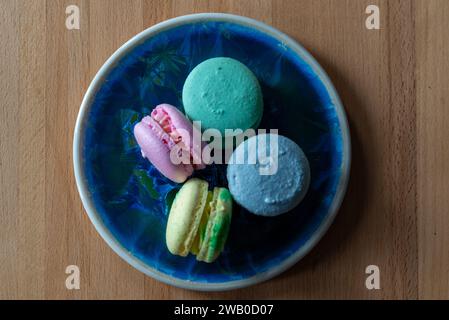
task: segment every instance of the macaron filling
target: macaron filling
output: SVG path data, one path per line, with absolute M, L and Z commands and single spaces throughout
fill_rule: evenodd
M 206 233 L 206 229 L 208 225 L 209 215 L 210 217 L 211 207 L 210 203 L 212 200 L 212 196 L 213 198 L 212 192 L 208 191 L 207 193 L 206 204 L 203 210 L 203 211 L 196 235 L 194 241 L 190 250 L 191 254 L 198 255 L 200 251 L 200 249 L 204 241 L 204 238 Z
M 197 259 L 199 261 L 212 262 L 216 259 L 223 249 L 228 235 L 230 224 L 231 216 L 228 212 L 232 211 L 231 205 L 232 201 L 229 191 L 224 188 L 214 188 L 213 192 L 209 191 L 208 206 L 203 214 L 206 215 L 205 219 L 200 222 L 206 221 L 205 225 L 198 229 L 198 248 L 195 248 Z
M 192 174 L 194 169 L 203 169 L 205 166 L 201 162 L 201 153 L 198 155 L 193 148 L 189 140 L 191 138 L 189 132 L 182 132 L 176 128 L 169 114 L 163 109 L 163 108 L 157 107 L 151 112 L 150 116 L 143 117 L 142 122 L 150 128 L 170 151 L 176 147 L 177 156 L 181 159 L 188 159 L 188 162 L 182 161 L 178 164 L 184 166 L 188 173 Z M 145 155 L 142 150 L 142 154 L 145 158 Z
M 152 112 L 151 116 L 146 116 L 142 119 L 142 123 L 150 128 L 160 140 L 170 151 L 178 145 L 178 158 L 183 156 L 182 152 L 185 152 L 185 148 L 183 149 L 182 141 L 173 134 L 173 131 L 167 131 L 163 129 L 168 127 L 166 124 L 162 124 L 154 118 Z M 194 171 L 192 164 L 186 164 L 181 162 L 179 165 L 183 167 L 189 177 Z M 142 156 L 146 158 L 146 156 L 143 150 L 141 150 Z

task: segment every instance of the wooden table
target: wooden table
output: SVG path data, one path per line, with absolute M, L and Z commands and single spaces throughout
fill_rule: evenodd
M 320 0 L 296 1 L 269 0 L 199 1 L 49 0 L 22 1 L 2 0 L 0 4 L 0 95 L 1 99 L 0 134 L 0 298 L 74 299 L 233 298 L 359 298 L 368 299 L 391 298 L 449 298 L 449 200 L 447 179 L 449 175 L 449 85 L 449 1 Z M 95 231 L 83 209 L 75 184 L 72 166 L 72 143 L 74 124 L 83 94 L 100 66 L 126 40 L 153 24 L 169 18 L 195 12 L 229 12 L 259 19 L 285 32 L 303 44 L 317 59 L 329 74 L 341 96 L 350 121 L 353 147 L 353 164 L 348 192 L 337 219 L 326 236 L 308 256 L 283 275 L 254 287 L 223 293 L 198 293 L 170 287 L 145 276 L 128 265 L 111 250 Z M 73 264 L 79 266 L 81 275 L 81 290 L 67 290 L 65 268 Z M 80 30 L 67 30 L 65 8 L 76 3 L 81 13 Z M 380 7 L 380 30 L 367 30 L 365 9 L 371 3 Z M 381 290 L 367 290 L 365 268 L 369 265 L 379 265 Z

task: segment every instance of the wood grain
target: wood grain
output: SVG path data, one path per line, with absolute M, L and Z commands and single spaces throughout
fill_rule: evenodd
M 449 235 L 448 231 L 449 221 L 449 202 L 448 191 L 449 163 L 448 159 L 449 151 L 448 139 L 449 135 L 449 109 L 448 105 L 449 89 L 448 82 L 449 60 L 449 38 L 447 34 L 449 23 L 447 16 L 449 9 L 449 1 L 440 0 L 427 3 L 418 1 L 416 11 L 416 22 L 417 26 L 416 43 L 417 68 L 416 75 L 417 97 L 417 138 L 418 154 L 417 209 L 419 240 L 419 297 L 425 299 L 449 299 Z
M 449 253 L 447 180 L 449 173 L 449 148 L 447 143 L 449 114 L 447 105 L 449 56 L 448 22 L 449 4 L 446 0 L 389 1 L 341 0 L 212 0 L 90 0 L 5 0 L 0 2 L 0 94 L 2 101 L 0 128 L 0 299 L 84 299 L 285 298 L 350 298 L 373 299 L 449 298 Z M 281 276 L 253 287 L 221 293 L 201 293 L 172 288 L 143 275 L 122 261 L 97 234 L 84 212 L 76 189 L 72 166 L 72 144 L 74 124 L 82 97 L 92 78 L 107 58 L 129 38 L 151 25 L 172 17 L 195 12 L 228 12 L 247 16 L 266 22 L 295 38 L 313 54 L 328 73 L 342 98 L 350 123 L 353 148 L 353 163 L 348 193 L 335 222 L 325 237 L 307 257 Z M 70 4 L 78 4 L 81 14 L 81 29 L 68 31 L 65 27 L 65 8 Z M 365 9 L 368 4 L 378 4 L 381 15 L 381 30 L 365 29 Z M 65 289 L 65 267 L 72 264 L 79 265 L 81 273 L 81 290 Z M 367 290 L 365 268 L 372 264 L 378 265 L 381 272 L 381 290 Z
M 19 88 L 19 23 L 17 19 L 19 12 L 18 2 L 7 2 L 2 5 L 0 12 L 1 29 L 4 31 L 0 33 L 0 82 L 2 106 L 0 110 L 1 114 L 0 129 L 0 218 L 0 263 L 1 267 L 0 280 L 2 287 L 0 291 L 0 298 L 12 298 L 17 296 L 18 288 L 18 277 L 16 273 L 16 255 L 18 247 L 17 242 L 17 212 L 19 177 L 19 167 L 17 161 L 19 154 L 17 147 L 18 143 L 18 134 Z

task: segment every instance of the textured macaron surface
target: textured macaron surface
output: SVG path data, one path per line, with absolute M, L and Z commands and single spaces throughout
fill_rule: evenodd
M 195 67 L 188 76 L 183 87 L 182 98 L 185 111 L 188 117 L 193 121 L 201 121 L 201 125 L 203 129 L 207 129 L 214 128 L 219 130 L 221 134 L 225 134 L 225 129 L 240 129 L 244 130 L 257 127 L 260 122 L 263 111 L 263 105 L 262 92 L 258 80 L 248 67 L 235 59 L 224 57 L 219 57 L 206 60 Z
M 133 130 L 135 140 L 140 147 L 141 155 L 146 158 L 165 176 L 172 181 L 180 183 L 186 180 L 193 172 L 193 167 L 190 165 L 176 165 L 171 160 L 170 154 L 171 150 L 176 144 L 172 137 L 168 132 L 164 131 L 160 124 L 156 120 L 149 116 L 145 116 L 140 122 L 135 125 Z
M 174 254 L 185 256 L 189 253 L 196 236 L 204 210 L 207 204 L 208 188 L 208 182 L 194 178 L 187 181 L 176 195 L 169 213 L 166 232 L 166 241 L 169 251 Z
M 196 135 L 200 137 L 200 133 L 177 107 L 167 104 L 160 104 L 153 109 L 150 115 L 143 117 L 141 121 L 134 126 L 134 136 L 141 150 L 142 156 L 146 158 L 165 176 L 175 182 L 182 183 L 192 174 L 194 169 L 204 169 L 205 165 L 201 159 L 201 151 L 205 145 L 193 137 Z M 179 157 L 172 158 L 173 154 Z
M 307 159 L 300 147 L 295 142 L 284 136 L 269 134 L 254 136 L 239 145 L 233 153 L 227 169 L 227 176 L 229 184 L 229 189 L 235 201 L 252 213 L 264 216 L 275 216 L 286 212 L 294 208 L 302 200 L 306 193 L 310 182 L 310 171 Z

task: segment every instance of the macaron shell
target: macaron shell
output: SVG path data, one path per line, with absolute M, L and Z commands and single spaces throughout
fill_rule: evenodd
M 148 159 L 162 174 L 174 182 L 181 183 L 185 181 L 193 172 L 193 167 L 190 165 L 178 165 L 173 163 L 170 158 L 170 149 L 161 139 L 167 134 L 161 129 L 156 126 L 150 129 L 148 123 L 153 120 L 149 117 L 145 117 L 142 121 L 135 125 L 134 130 L 134 135 L 142 151 L 142 155 Z M 167 136 L 166 139 L 170 139 Z
M 186 117 L 180 110 L 173 106 L 169 104 L 161 104 L 156 106 L 153 112 L 159 112 L 161 111 L 167 114 L 171 121 L 173 127 L 177 129 L 180 134 L 185 145 L 189 148 L 192 153 L 193 163 L 197 169 L 201 169 L 205 168 L 205 164 L 202 162 L 201 153 L 202 149 L 206 146 L 201 140 L 201 133 Z
M 182 97 L 185 111 L 188 117 L 193 121 L 201 121 L 203 130 L 211 128 L 218 129 L 223 136 L 226 129 L 240 129 L 245 130 L 249 128 L 256 128 L 259 124 L 261 120 L 263 112 L 263 101 L 261 88 L 256 77 L 245 65 L 234 59 L 225 57 L 207 59 L 193 69 L 187 78 L 183 88 Z
M 198 229 L 197 234 L 191 248 L 190 252 L 195 255 L 198 255 L 205 236 L 209 218 L 210 214 L 210 204 L 213 198 L 213 192 L 209 191 L 208 190 L 207 202 L 205 207 L 203 213 Z
M 231 221 L 232 211 L 232 198 L 230 192 L 225 188 L 214 188 L 212 199 L 209 205 L 210 207 L 209 216 L 207 220 L 207 225 L 204 229 L 204 235 L 200 236 L 199 251 L 197 255 L 197 260 L 209 263 L 215 261 L 222 251 L 226 242 L 228 235 Z
M 269 134 L 270 135 L 260 135 L 252 137 L 238 146 L 231 156 L 231 162 L 227 168 L 227 177 L 229 184 L 229 189 L 235 201 L 249 211 L 255 214 L 265 216 L 275 216 L 289 211 L 298 205 L 306 194 L 310 183 L 310 171 L 309 164 L 305 155 L 299 146 L 287 137 Z M 268 142 L 263 145 L 267 149 L 259 150 L 258 138 L 268 140 L 277 138 L 278 156 L 276 161 L 277 169 L 275 173 L 266 175 L 261 174 L 261 170 L 264 166 L 258 161 L 252 164 L 247 161 L 242 164 L 237 164 L 238 159 L 247 159 L 244 155 L 253 154 L 271 155 Z
M 183 256 L 187 256 L 190 251 L 196 236 L 203 212 L 207 204 L 208 188 L 208 182 L 194 178 L 188 180 L 177 193 L 171 207 L 167 223 L 166 236 L 166 243 L 169 250 L 172 254 Z

